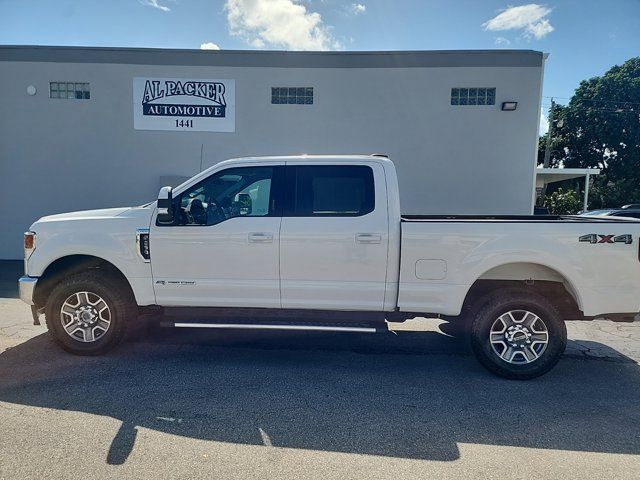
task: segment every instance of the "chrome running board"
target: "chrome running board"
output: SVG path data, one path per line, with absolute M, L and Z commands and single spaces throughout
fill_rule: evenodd
M 237 323 L 213 323 L 179 322 L 169 322 L 164 325 L 180 328 L 202 328 L 225 329 L 277 330 L 312 331 L 339 332 L 366 333 L 376 333 L 387 330 L 380 329 L 373 327 L 345 326 L 325 325 L 321 325 L 283 324 L 259 324 Z

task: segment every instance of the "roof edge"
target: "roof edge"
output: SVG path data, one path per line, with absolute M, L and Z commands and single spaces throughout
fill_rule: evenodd
M 122 47 L 49 46 L 27 45 L 0 45 L 0 61 L 79 63 L 102 63 L 125 64 L 201 66 L 317 68 L 395 68 L 428 67 L 501 67 L 541 67 L 545 61 L 543 52 L 531 50 L 452 50 L 360 51 L 289 51 L 267 50 L 211 50 Z

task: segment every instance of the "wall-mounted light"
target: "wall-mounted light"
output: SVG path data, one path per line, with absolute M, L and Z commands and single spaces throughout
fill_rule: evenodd
M 504 111 L 516 111 L 518 102 L 513 101 L 509 101 L 507 102 L 502 102 L 501 110 Z
M 26 87 L 26 93 L 30 96 L 32 96 L 36 94 L 37 92 L 36 86 L 30 85 Z

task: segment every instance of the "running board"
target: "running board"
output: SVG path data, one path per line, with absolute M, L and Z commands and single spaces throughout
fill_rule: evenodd
M 388 329 L 372 327 L 350 326 L 299 324 L 260 324 L 238 323 L 212 323 L 190 322 L 162 322 L 161 325 L 178 328 L 200 328 L 223 329 L 267 330 L 313 331 L 336 332 L 367 333 L 371 333 L 388 332 Z

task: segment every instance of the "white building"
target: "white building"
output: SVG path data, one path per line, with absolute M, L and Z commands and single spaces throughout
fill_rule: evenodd
M 400 183 L 402 211 L 407 214 L 531 214 L 535 189 L 535 169 L 542 80 L 545 54 L 533 51 L 303 52 L 163 50 L 156 49 L 0 46 L 0 198 L 3 220 L 0 232 L 0 258 L 21 258 L 21 234 L 39 216 L 66 211 L 142 203 L 153 200 L 161 183 L 174 183 L 224 159 L 241 156 L 311 153 L 387 153 L 397 165 Z M 518 102 L 514 110 L 506 110 L 503 102 Z

